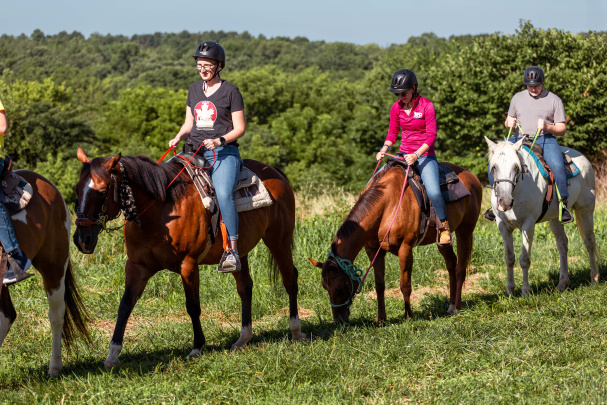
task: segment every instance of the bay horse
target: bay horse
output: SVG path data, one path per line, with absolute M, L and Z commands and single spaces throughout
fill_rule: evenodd
M 159 164 L 146 157 L 134 157 L 117 155 L 113 157 L 89 159 L 80 147 L 76 156 L 83 164 L 79 181 L 75 187 L 78 200 L 76 230 L 73 237 L 74 243 L 82 253 L 91 254 L 95 249 L 99 232 L 104 228 L 107 217 L 117 217 L 123 208 L 127 222 L 123 229 L 127 252 L 125 289 L 119 306 L 117 320 L 111 342 L 109 355 L 104 363 L 107 368 L 117 365 L 129 316 L 144 290 L 149 279 L 160 270 L 167 269 L 181 276 L 186 299 L 186 308 L 192 322 L 194 337 L 193 348 L 189 355 L 193 357 L 200 354 L 205 342 L 200 320 L 201 311 L 199 295 L 199 264 L 218 264 L 223 253 L 222 238 L 218 236 L 213 244 L 209 233 L 211 214 L 205 209 L 190 177 L 185 172 L 179 175 L 182 165 L 171 162 Z M 273 205 L 239 213 L 239 251 L 242 270 L 233 274 L 241 301 L 242 315 L 240 337 L 231 347 L 236 349 L 246 345 L 252 338 L 252 324 L 251 307 L 253 282 L 250 275 L 247 254 L 263 239 L 282 277 L 283 284 L 289 296 L 290 327 L 293 342 L 307 338 L 302 332 L 297 303 L 298 285 L 298 272 L 293 262 L 292 253 L 293 232 L 295 225 L 295 201 L 293 191 L 287 179 L 275 168 L 257 161 L 245 159 L 244 164 L 262 180 L 273 200 Z M 178 176 L 177 180 L 168 188 L 168 185 Z
M 54 377 L 59 375 L 62 369 L 61 341 L 62 336 L 68 349 L 76 337 L 82 337 L 89 345 L 91 341 L 86 325 L 88 317 L 75 283 L 70 256 L 70 229 L 71 221 L 68 209 L 59 191 L 51 182 L 39 174 L 25 170 L 14 171 L 29 182 L 33 189 L 32 197 L 25 209 L 12 216 L 13 224 L 20 247 L 31 260 L 33 265 L 41 275 L 49 305 L 48 315 L 52 334 L 52 355 L 49 367 L 49 376 Z M 0 346 L 1 346 L 17 316 L 9 291 L 9 287 L 0 285 Z
M 541 174 L 537 166 L 522 147 L 524 138 L 514 144 L 508 141 L 496 143 L 485 137 L 489 150 L 489 165 L 494 174 L 494 191 L 491 198 L 493 212 L 496 214 L 496 222 L 504 243 L 507 272 L 507 281 L 506 288 L 507 294 L 512 294 L 515 288 L 513 269 L 515 259 L 512 234 L 515 228 L 522 231 L 522 250 L 519 260 L 523 276 L 522 295 L 527 296 L 531 290 L 528 280 L 528 271 L 530 267 L 530 257 L 535 223 L 549 221 L 550 229 L 555 236 L 560 258 L 560 273 L 557 288 L 561 291 L 565 290 L 569 284 L 567 256 L 568 252 L 568 239 L 559 218 L 559 200 L 555 197 L 542 218 L 542 208 L 549 184 Z M 598 250 L 595 239 L 593 214 L 595 207 L 595 178 L 593 169 L 589 161 L 579 152 L 573 149 L 561 147 L 562 152 L 567 153 L 580 170 L 580 174 L 569 179 L 569 190 L 568 205 L 575 210 L 576 222 L 589 256 L 591 271 L 590 277 L 592 285 L 599 281 L 598 261 Z M 528 173 L 522 175 L 522 166 L 527 160 L 531 163 L 527 165 Z
M 413 317 L 410 303 L 411 287 L 411 276 L 413 264 L 413 250 L 415 246 L 436 243 L 436 227 L 431 225 L 420 243 L 418 239 L 422 211 L 410 186 L 405 189 L 400 209 L 395 219 L 405 175 L 399 166 L 378 172 L 361 195 L 333 239 L 328 259 L 324 263 L 309 259 L 314 265 L 322 270 L 322 284 L 329 294 L 334 320 L 338 322 L 348 322 L 350 313 L 350 307 L 356 293 L 362 287 L 360 277 L 349 277 L 348 273 L 356 271 L 349 267 L 363 247 L 371 261 L 378 254 L 373 264 L 378 310 L 378 324 L 383 324 L 386 319 L 385 304 L 385 254 L 389 252 L 399 257 L 400 267 L 400 287 L 405 303 L 405 317 Z M 473 245 L 473 233 L 479 216 L 482 193 L 482 185 L 474 174 L 456 165 L 445 163 L 439 163 L 454 171 L 470 193 L 467 197 L 447 204 L 447 217 L 450 229 L 455 232 L 457 239 L 457 257 L 451 245 L 438 246 L 438 250 L 444 258 L 449 275 L 450 296 L 448 312 L 455 315 L 461 308 L 461 293 Z M 387 241 L 381 242 L 389 230 Z

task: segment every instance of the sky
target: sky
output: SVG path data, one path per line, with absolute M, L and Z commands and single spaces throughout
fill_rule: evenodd
M 575 33 L 591 31 L 607 31 L 607 0 L 416 0 L 312 0 L 302 1 L 280 0 L 105 0 L 101 1 L 73 0 L 0 0 L 0 33 L 16 36 L 21 34 L 30 35 L 36 28 L 48 35 L 77 31 L 88 37 L 93 33 L 131 36 L 135 34 L 148 34 L 156 32 L 201 32 L 213 30 L 248 32 L 255 36 L 262 34 L 268 38 L 281 36 L 293 38 L 299 36 L 314 40 L 350 42 L 361 45 L 373 43 L 383 47 L 395 43 L 405 43 L 409 37 L 431 32 L 440 37 L 469 34 L 473 35 L 491 33 L 514 34 L 521 20 L 529 20 L 537 28 L 555 28 Z

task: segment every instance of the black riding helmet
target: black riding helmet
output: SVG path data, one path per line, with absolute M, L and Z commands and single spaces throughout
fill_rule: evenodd
M 544 72 L 541 67 L 535 66 L 531 66 L 525 70 L 524 74 L 524 78 L 523 82 L 525 86 L 536 86 L 544 83 L 545 78 L 544 76 Z
M 391 81 L 391 85 L 389 91 L 396 93 L 400 93 L 414 87 L 417 88 L 418 82 L 415 74 L 412 70 L 406 69 L 401 69 L 393 74 Z
M 195 59 L 200 58 L 207 58 L 215 60 L 219 63 L 219 68 L 222 69 L 225 67 L 225 51 L 223 47 L 219 43 L 211 41 L 205 41 L 199 45 L 195 52 L 193 56 Z

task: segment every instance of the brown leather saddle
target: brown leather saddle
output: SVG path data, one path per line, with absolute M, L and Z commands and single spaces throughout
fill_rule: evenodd
M 208 161 L 203 157 L 192 153 L 182 153 L 168 160 L 184 165 L 187 172 L 190 176 L 201 198 L 203 205 L 211 214 L 211 226 L 209 232 L 213 244 L 220 228 L 220 214 L 217 199 L 208 169 L 210 165 Z M 270 205 L 274 203 L 268 191 L 256 174 L 246 167 L 242 167 L 239 177 L 239 181 L 234 191 L 234 202 L 238 212 L 248 211 Z
M 29 202 L 33 194 L 33 189 L 30 183 L 16 173 L 12 171 L 12 160 L 8 155 L 5 158 L 4 168 L 0 174 L 0 203 L 4 204 L 10 216 L 11 216 L 19 212 L 25 208 Z
M 411 188 L 415 196 L 416 200 L 422 211 L 420 222 L 418 239 L 416 244 L 423 240 L 428 229 L 431 225 L 438 226 L 439 220 L 435 213 L 428 196 L 422 180 L 417 168 L 417 163 L 409 171 L 408 184 Z M 441 191 L 446 204 L 450 202 L 456 201 L 470 195 L 470 193 L 465 186 L 459 179 L 456 173 L 447 167 L 439 164 L 439 179 Z M 394 167 L 400 167 L 406 174 L 407 166 L 403 159 L 388 159 L 386 169 Z

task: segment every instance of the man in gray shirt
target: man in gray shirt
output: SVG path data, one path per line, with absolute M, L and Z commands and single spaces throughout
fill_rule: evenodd
M 527 89 L 515 94 L 511 101 L 505 124 L 506 128 L 513 128 L 514 134 L 508 141 L 515 143 L 526 134 L 533 137 L 539 127 L 540 132 L 535 143 L 543 147 L 543 156 L 553 172 L 555 181 L 564 204 L 562 215 L 562 223 L 569 223 L 574 220 L 567 208 L 568 189 L 566 175 L 561 151 L 556 136 L 563 136 L 566 131 L 566 117 L 564 107 L 561 99 L 553 93 L 543 88 L 544 80 L 544 72 L 540 67 L 532 66 L 525 70 L 523 82 Z M 484 213 L 485 218 L 494 221 L 495 215 L 491 208 Z M 492 176 L 489 169 L 489 181 L 493 185 Z M 524 133 L 519 132 L 519 125 Z

